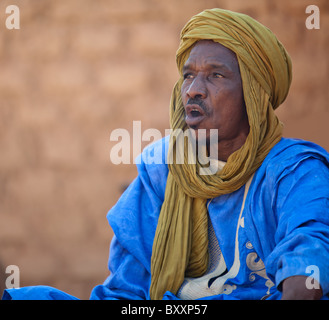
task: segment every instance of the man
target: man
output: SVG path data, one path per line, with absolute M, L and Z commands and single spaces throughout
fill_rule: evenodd
M 179 147 L 173 134 L 145 149 L 140 157 L 138 176 L 107 215 L 115 235 L 111 244 L 109 263 L 110 275 L 106 281 L 92 290 L 91 299 L 313 299 L 326 298 L 329 291 L 329 154 L 319 146 L 303 141 L 282 138 L 282 127 L 274 112 L 287 96 L 291 81 L 291 63 L 289 55 L 270 30 L 246 15 L 218 9 L 204 11 L 192 18 L 182 30 L 180 47 L 177 52 L 177 63 L 181 76 L 174 88 L 171 102 L 170 117 L 172 129 L 193 132 L 198 145 L 205 144 L 209 156 L 214 147 L 217 151 L 216 163 L 218 171 L 200 175 L 201 161 L 177 163 L 175 155 L 168 161 L 170 155 L 183 154 L 186 161 L 191 140 Z M 18 290 L 6 290 L 5 298 L 69 298 L 58 290 L 47 287 L 31 287 Z M 158 161 L 149 161 L 155 155 Z

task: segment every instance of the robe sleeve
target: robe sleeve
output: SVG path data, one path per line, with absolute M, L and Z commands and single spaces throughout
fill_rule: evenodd
M 138 260 L 135 256 L 122 247 L 115 235 L 112 240 L 110 248 L 109 269 L 111 273 L 102 285 L 97 285 L 92 291 L 90 299 L 93 300 L 144 300 L 148 299 L 148 290 L 150 278 L 149 272 Z
M 305 285 L 314 285 L 313 278 L 319 281 L 324 295 L 329 294 L 329 170 L 328 163 L 317 157 L 307 156 L 301 158 L 298 162 L 286 167 L 278 178 L 272 196 L 272 209 L 277 220 L 277 226 L 275 234 L 275 246 L 273 250 L 266 260 L 266 265 L 267 271 L 274 279 L 279 289 L 283 280 L 291 276 L 302 275 L 309 277 Z
M 92 290 L 91 299 L 127 299 L 132 300 L 145 299 L 149 299 L 149 288 L 151 279 L 150 268 L 153 241 L 156 229 L 157 223 L 163 200 L 168 171 L 165 161 L 164 141 L 160 141 L 143 151 L 142 155 L 136 160 L 137 163 L 138 175 L 128 188 L 122 195 L 117 203 L 109 212 L 107 217 L 114 234 L 110 248 L 109 265 L 110 275 L 102 285 L 97 286 Z

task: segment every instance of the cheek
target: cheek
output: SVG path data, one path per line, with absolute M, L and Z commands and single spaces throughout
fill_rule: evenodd
M 187 94 L 186 94 L 188 87 L 185 83 L 185 85 L 183 84 L 181 88 L 181 95 L 183 102 L 183 103 L 187 101 Z
M 213 109 L 213 115 L 212 122 L 219 124 L 226 127 L 231 125 L 242 117 L 245 113 L 245 109 L 243 101 L 243 97 L 241 93 L 234 90 L 227 90 L 221 89 L 223 90 L 215 90 L 212 101 L 213 106 L 215 106 Z
M 244 109 L 244 100 L 243 91 L 240 83 L 234 83 L 236 84 L 231 84 L 227 86 L 223 86 L 222 88 L 217 88 L 213 92 L 213 103 L 220 108 L 222 108 L 226 106 L 230 106 L 231 107 L 227 109 L 234 109 L 236 113 L 239 109 L 240 110 L 242 106 Z M 229 110 L 225 110 L 225 112 L 229 112 Z

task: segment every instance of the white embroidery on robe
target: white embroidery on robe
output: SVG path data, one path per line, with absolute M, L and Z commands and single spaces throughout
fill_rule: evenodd
M 270 288 L 274 286 L 274 283 L 267 277 L 265 266 L 263 262 L 259 257 L 256 252 L 251 252 L 247 255 L 246 259 L 246 263 L 248 268 L 252 271 L 249 276 L 249 280 L 253 282 L 256 278 L 255 274 L 256 275 L 260 276 L 266 280 L 265 285 L 268 289 L 266 293 L 266 295 L 270 295 Z M 245 246 L 249 249 L 253 249 L 253 247 L 249 240 Z

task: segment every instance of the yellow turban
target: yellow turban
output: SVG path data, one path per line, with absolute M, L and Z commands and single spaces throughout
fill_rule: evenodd
M 234 192 L 244 185 L 261 164 L 273 146 L 282 138 L 282 127 L 274 111 L 285 99 L 288 93 L 291 81 L 291 61 L 289 55 L 273 33 L 267 28 L 247 15 L 220 9 L 206 10 L 195 16 L 186 24 L 181 33 L 181 39 L 176 58 L 178 69 L 181 76 L 174 87 L 170 107 L 170 120 L 172 129 L 187 129 L 184 114 L 184 109 L 181 97 L 182 69 L 194 44 L 200 40 L 212 40 L 221 44 L 234 52 L 238 59 L 250 129 L 249 134 L 244 145 L 229 157 L 223 169 L 212 175 L 199 175 L 200 163 L 190 164 L 186 161 L 181 164 L 170 162 L 164 201 L 160 214 L 154 241 L 151 263 L 151 280 L 150 295 L 151 299 L 161 299 L 165 291 L 177 292 L 185 277 L 200 277 L 208 268 L 208 218 L 206 200 Z M 174 139 L 170 139 L 169 152 L 175 154 L 177 146 Z M 186 160 L 188 147 L 185 143 L 183 154 Z

